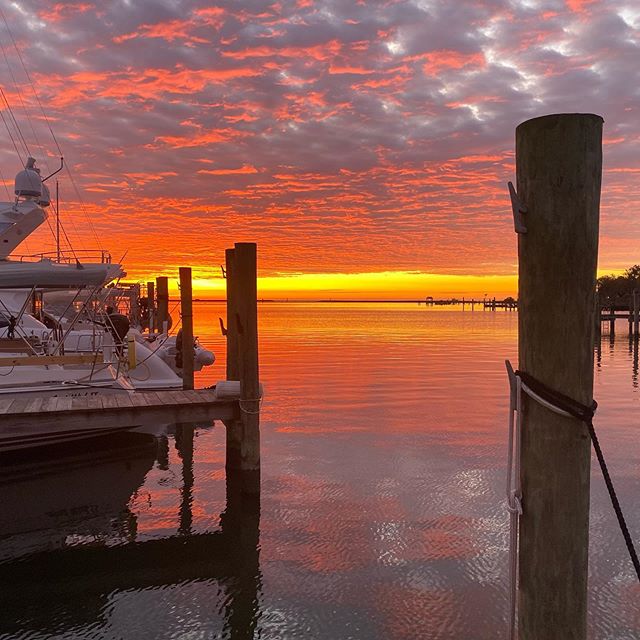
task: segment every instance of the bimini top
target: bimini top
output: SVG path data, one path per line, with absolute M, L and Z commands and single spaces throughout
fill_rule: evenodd
M 44 259 L 37 262 L 25 262 L 9 260 L 0 260 L 0 289 L 32 288 L 81 288 L 87 286 L 97 286 L 106 284 L 125 275 L 121 265 L 110 263 L 80 263 L 72 264 L 55 262 L 48 259 Z

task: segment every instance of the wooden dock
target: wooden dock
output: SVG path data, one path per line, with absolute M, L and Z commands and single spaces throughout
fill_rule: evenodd
M 167 423 L 200 422 L 210 420 L 233 420 L 239 418 L 239 401 L 228 397 L 221 399 L 213 388 L 183 391 L 173 390 L 152 392 L 116 393 L 77 398 L 61 397 L 9 398 L 0 400 L 0 416 L 4 433 L 37 428 L 43 424 L 58 421 L 64 422 L 66 430 L 86 429 L 89 424 L 94 428 L 107 427 L 117 428 L 152 423 Z
M 22 397 L 10 394 L 0 399 L 0 422 L 2 453 L 59 442 L 102 435 L 132 428 L 168 424 L 185 424 L 216 420 L 223 422 L 227 430 L 226 471 L 241 476 L 241 493 L 258 496 L 260 489 L 260 441 L 259 420 L 262 392 L 259 377 L 257 309 L 257 247 L 255 243 L 236 243 L 233 249 L 226 250 L 227 328 L 223 330 L 227 338 L 227 380 L 217 383 L 215 389 L 193 390 L 193 318 L 190 267 L 180 267 L 181 302 L 183 390 L 142 391 L 133 393 L 126 390 L 75 397 Z M 162 327 L 165 331 L 169 325 L 167 276 L 157 278 L 155 287 L 148 283 L 145 312 L 150 327 Z M 51 356 L 11 356 L 2 359 L 6 367 L 25 364 L 51 364 Z M 56 364 L 85 363 L 95 355 L 59 356 Z M 92 392 L 84 386 L 78 388 L 78 394 Z M 152 299 L 155 288 L 157 305 Z M 71 386 L 65 395 L 71 395 Z
M 628 307 L 622 306 L 618 306 L 609 302 L 603 304 L 598 302 L 596 305 L 596 331 L 601 333 L 601 327 L 603 322 L 609 324 L 609 331 L 610 335 L 615 335 L 615 326 L 616 320 L 626 320 L 628 323 L 628 331 L 630 336 L 640 336 L 640 291 L 633 291 L 631 302 Z

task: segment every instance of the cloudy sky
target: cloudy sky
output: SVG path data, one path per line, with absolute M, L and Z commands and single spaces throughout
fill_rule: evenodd
M 61 178 L 63 221 L 75 249 L 103 248 L 124 259 L 131 277 L 174 272 L 177 265 L 194 265 L 201 286 L 218 277 L 224 248 L 238 241 L 258 241 L 264 286 L 326 290 L 423 291 L 426 287 L 455 294 L 512 289 L 518 261 L 505 182 L 514 174 L 514 128 L 525 119 L 553 112 L 593 112 L 605 117 L 604 170 L 600 266 L 606 272 L 639 262 L 640 229 L 640 5 L 636 1 L 542 0 L 366 0 L 224 0 L 111 0 L 68 2 L 2 0 L 0 82 L 29 150 L 45 169 L 55 169 L 57 149 L 19 58 L 18 51 L 72 172 L 76 189 L 66 173 Z M 9 186 L 20 161 L 3 123 L 0 169 Z M 46 228 L 24 248 L 34 252 L 53 246 L 51 232 Z M 26 153 L 3 100 L 0 105 L 21 157 Z

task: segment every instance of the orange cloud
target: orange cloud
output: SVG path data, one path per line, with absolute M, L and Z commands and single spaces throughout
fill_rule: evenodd
M 180 136 L 157 136 L 154 141 L 163 143 L 175 149 L 203 146 L 225 142 L 235 138 L 243 137 L 245 134 L 237 130 L 231 128 L 225 129 L 216 129 L 204 130 L 198 126 L 196 133 Z M 148 148 L 153 149 L 158 148 L 153 145 L 148 145 Z
M 258 172 L 254 166 L 248 165 L 244 165 L 240 168 L 220 169 L 204 169 L 198 170 L 198 174 L 215 175 L 231 175 L 254 174 Z
M 480 52 L 468 54 L 452 50 L 441 50 L 424 54 L 421 56 L 425 61 L 423 65 L 423 71 L 429 75 L 434 75 L 445 69 L 460 69 L 468 67 L 483 67 L 487 64 L 484 54 Z
M 587 7 L 595 2 L 595 0 L 566 0 L 566 4 L 570 10 L 576 13 L 581 13 L 585 12 Z
M 265 45 L 254 47 L 250 47 L 236 51 L 225 50 L 221 51 L 221 56 L 239 60 L 244 60 L 248 58 L 273 57 L 298 58 L 303 57 L 317 61 L 325 61 L 333 58 L 340 52 L 342 45 L 337 40 L 333 40 L 321 45 L 305 47 L 301 46 L 293 46 L 277 47 Z
M 145 99 L 159 98 L 167 94 L 190 94 L 204 89 L 207 85 L 256 76 L 260 71 L 246 67 L 238 68 L 189 69 L 179 65 L 172 70 L 156 68 L 151 68 L 139 70 L 131 68 L 121 71 L 109 71 L 103 72 L 87 71 L 77 72 L 66 77 L 49 75 L 45 77 L 39 75 L 37 80 L 51 92 L 50 102 L 59 108 L 97 98 L 108 98 L 125 101 L 130 98 Z
M 73 16 L 73 14 L 84 13 L 94 8 L 94 5 L 86 3 L 56 3 L 51 8 L 42 10 L 38 12 L 38 17 L 45 21 L 50 23 L 55 22 L 60 22 Z
M 184 20 L 174 20 L 169 22 L 143 25 L 137 31 L 114 37 L 113 42 L 120 43 L 139 37 L 148 38 L 161 38 L 171 42 L 177 39 L 183 39 L 195 42 L 205 43 L 208 41 L 203 38 L 197 38 L 189 34 L 194 25 L 192 22 Z

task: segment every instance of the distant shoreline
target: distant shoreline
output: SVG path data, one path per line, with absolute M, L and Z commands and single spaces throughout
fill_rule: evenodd
M 391 300 L 387 299 L 273 299 L 259 298 L 258 303 L 275 303 L 298 304 L 312 303 L 333 304 L 349 303 L 378 304 L 418 304 L 428 306 L 454 306 L 463 304 L 462 300 L 449 301 L 445 300 L 436 300 L 427 302 L 423 299 L 395 299 Z M 226 299 L 210 299 L 194 298 L 192 302 L 205 303 L 226 303 Z M 475 300 L 474 304 L 483 304 L 483 300 Z M 464 305 L 471 305 L 471 300 L 465 300 Z M 180 298 L 171 298 L 170 301 L 179 302 Z

